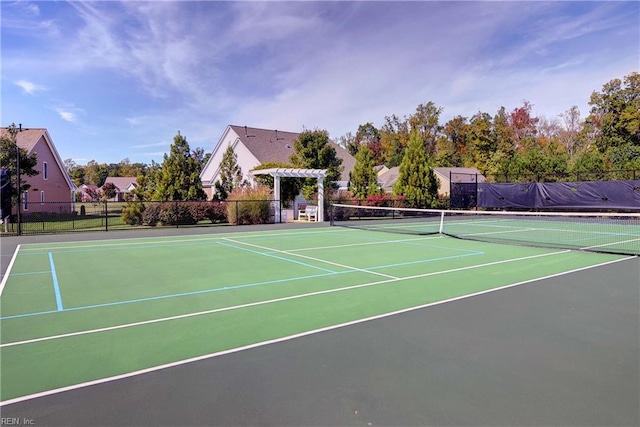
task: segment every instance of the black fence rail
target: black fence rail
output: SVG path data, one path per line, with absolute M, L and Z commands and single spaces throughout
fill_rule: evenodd
M 88 202 L 38 202 L 21 204 L 19 213 L 15 207 L 11 215 L 2 219 L 0 226 L 1 235 L 23 235 L 86 231 L 107 231 L 121 229 L 136 229 L 147 228 L 209 226 L 219 224 L 239 225 L 275 223 L 276 209 L 281 210 L 280 201 L 270 200 L 228 200 L 223 202 L 217 201 L 176 201 L 116 202 L 110 201 Z

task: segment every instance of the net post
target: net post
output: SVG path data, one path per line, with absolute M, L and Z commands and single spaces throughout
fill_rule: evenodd
M 329 213 L 329 218 L 330 226 L 334 226 L 334 207 L 333 203 L 330 204 Z
M 440 213 L 441 216 L 440 219 L 439 234 L 442 234 L 443 232 L 444 218 L 445 212 L 443 209 Z

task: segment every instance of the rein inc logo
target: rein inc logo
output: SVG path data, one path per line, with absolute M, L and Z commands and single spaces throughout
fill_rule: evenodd
M 35 420 L 33 419 L 28 418 L 10 417 L 0 417 L 0 426 L 23 426 L 36 425 Z

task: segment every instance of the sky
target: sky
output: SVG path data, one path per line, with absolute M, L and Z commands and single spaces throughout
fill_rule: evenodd
M 480 111 L 493 115 L 503 106 L 509 111 L 531 102 L 534 114 L 551 120 L 576 105 L 584 118 L 589 114 L 589 96 L 613 79 L 621 79 L 640 69 L 640 2 L 445 1 L 149 1 L 2 1 L 1 6 L 1 126 L 20 123 L 27 128 L 46 128 L 63 160 L 70 159 L 82 166 L 88 162 L 116 163 L 128 158 L 131 163 L 161 163 L 178 131 L 186 138 L 192 150 L 199 147 L 211 153 L 229 124 L 297 132 L 307 129 L 326 129 L 334 141 L 368 121 L 381 128 L 387 116 L 406 117 L 429 100 L 442 109 L 441 124 L 458 115 L 470 117 Z

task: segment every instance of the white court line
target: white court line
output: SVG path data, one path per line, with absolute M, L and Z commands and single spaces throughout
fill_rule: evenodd
M 630 259 L 635 259 L 635 257 L 619 259 L 585 267 L 519 282 L 495 288 L 461 296 L 416 306 L 378 315 L 300 333 L 217 352 L 143 369 L 132 372 L 68 386 L 15 398 L 0 402 L 0 407 L 29 400 L 100 384 L 128 378 L 173 367 L 235 353 L 274 344 L 288 341 L 307 336 L 338 329 L 371 321 L 393 316 L 470 298 L 534 282 L 540 281 L 599 267 Z M 556 252 L 556 254 L 564 252 Z
M 22 245 L 18 244 L 11 259 L 6 271 L 5 271 L 1 281 L 0 284 L 0 296 L 1 296 L 7 281 L 9 277 L 18 253 Z
M 385 280 L 378 281 L 332 289 L 318 291 L 302 294 L 233 306 L 167 317 L 89 330 L 80 331 L 57 335 L 37 338 L 0 344 L 0 348 L 16 346 L 70 337 L 122 329 L 132 327 L 145 325 L 205 315 L 251 307 L 321 295 L 368 287 L 383 284 L 451 273 L 501 264 L 572 252 L 568 250 L 561 251 L 528 256 L 498 261 L 446 270 L 420 274 L 401 278 L 392 278 Z
M 224 239 L 230 237 L 255 238 L 274 237 L 286 237 L 300 235 L 319 234 L 341 232 L 358 232 L 354 230 L 336 227 L 335 229 L 328 228 L 301 230 L 282 230 L 272 233 L 268 233 L 264 231 L 252 231 L 221 234 L 204 236 L 200 235 L 184 236 L 169 236 L 147 237 L 124 239 L 114 239 L 105 244 L 105 241 L 95 240 L 83 242 L 71 242 L 68 244 L 61 244 L 57 241 L 58 246 L 52 246 L 46 243 L 28 243 L 27 247 L 23 248 L 23 252 L 32 251 L 43 251 L 73 249 L 100 248 L 117 248 L 131 246 L 150 245 L 155 245 L 159 246 L 178 243 L 196 243 L 214 241 Z
M 436 236 L 432 236 L 416 238 L 410 238 L 394 240 L 384 240 L 368 242 L 363 242 L 350 244 L 346 244 L 326 246 L 321 246 L 305 248 L 293 249 L 286 250 L 288 252 L 293 252 L 308 251 L 322 249 L 331 249 L 351 247 L 355 246 L 378 245 L 392 243 L 401 243 L 434 239 L 442 239 L 443 237 L 441 234 Z
M 581 250 L 589 250 L 589 249 L 602 247 L 618 245 L 626 243 L 636 242 L 640 242 L 640 238 L 636 238 L 638 239 L 633 239 L 622 241 L 615 242 L 604 244 L 589 246 L 581 248 Z
M 290 255 L 303 258 L 314 261 L 352 270 L 380 276 L 392 279 L 399 279 L 398 277 L 385 274 L 370 270 L 363 269 L 349 266 L 308 256 L 303 255 L 282 250 L 279 250 L 259 245 L 243 242 L 237 240 L 225 238 L 224 240 L 238 244 L 258 248 L 264 250 Z

